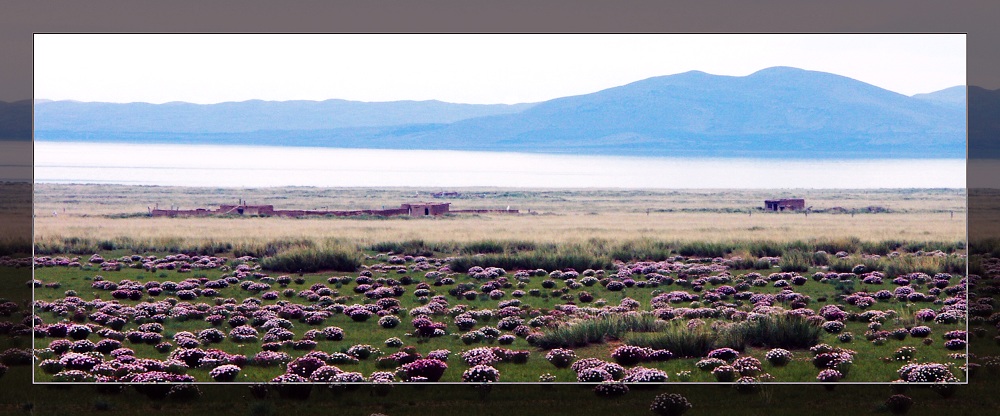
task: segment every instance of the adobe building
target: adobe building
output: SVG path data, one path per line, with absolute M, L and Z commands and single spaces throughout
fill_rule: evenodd
M 244 215 L 249 216 L 270 216 L 276 214 L 273 205 L 242 205 L 221 205 L 217 213 L 221 214 Z
M 406 210 L 408 215 L 413 216 L 435 216 L 449 213 L 450 207 L 450 203 L 415 203 L 411 204 L 401 204 L 401 209 Z
M 414 216 L 438 216 L 451 213 L 470 214 L 518 214 L 519 210 L 507 208 L 503 210 L 487 209 L 451 210 L 450 203 L 436 203 L 421 202 L 401 204 L 400 208 L 376 210 L 331 211 L 321 210 L 276 210 L 273 205 L 248 205 L 242 203 L 238 205 L 220 205 L 217 210 L 205 209 L 201 208 L 192 210 L 168 209 L 151 209 L 149 214 L 153 217 L 175 217 L 225 215 L 238 216 L 285 217 L 324 216 L 362 216 L 366 215 L 379 216 L 407 215 Z
M 765 200 L 765 210 L 770 211 L 784 211 L 788 210 L 790 211 L 805 210 L 805 203 L 804 199 L 780 199 L 778 200 Z

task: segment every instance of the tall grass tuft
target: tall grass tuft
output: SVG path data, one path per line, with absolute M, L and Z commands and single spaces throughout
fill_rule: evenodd
M 459 272 L 467 272 L 472 266 L 493 267 L 498 267 L 510 270 L 523 270 L 532 269 L 559 270 L 570 268 L 577 270 L 596 269 L 607 269 L 613 265 L 608 257 L 598 256 L 583 252 L 564 252 L 550 253 L 533 251 L 528 252 L 509 254 L 492 254 L 472 256 L 465 256 L 454 258 L 450 263 L 450 269 Z
M 606 315 L 565 325 L 546 331 L 536 340 L 534 345 L 543 349 L 582 347 L 592 343 L 602 343 L 609 339 L 613 340 L 620 339 L 628 333 L 639 332 L 648 332 L 659 331 L 666 327 L 667 323 L 650 314 L 624 314 L 620 315 Z
M 537 248 L 537 244 L 531 241 L 515 240 L 504 241 L 492 240 L 481 240 L 462 244 L 460 250 L 461 254 L 486 254 L 509 253 L 515 253 L 525 251 L 532 251 Z
M 433 255 L 434 250 L 443 251 L 453 251 L 453 247 L 443 247 L 443 244 L 437 244 L 433 245 L 422 240 L 417 239 L 402 241 L 391 241 L 379 242 L 372 245 L 368 248 L 376 252 L 385 253 L 391 252 L 397 254 L 401 254 L 417 256 L 428 256 Z
M 267 242 L 255 241 L 246 241 L 235 244 L 232 248 L 233 255 L 237 257 L 250 256 L 261 258 L 276 255 L 281 252 L 297 248 L 314 248 L 316 245 L 314 241 L 306 239 L 284 239 L 280 240 L 275 240 Z
M 709 351 L 721 347 L 719 336 L 707 326 L 700 326 L 692 329 L 679 322 L 670 322 L 662 331 L 641 333 L 637 332 L 627 334 L 621 339 L 625 344 L 656 349 L 666 349 L 678 357 L 704 357 Z
M 262 269 L 279 272 L 305 272 L 309 273 L 323 271 L 355 272 L 361 265 L 362 261 L 360 255 L 354 251 L 330 247 L 326 248 L 298 248 L 282 252 L 270 257 L 261 258 L 260 263 Z
M 680 255 L 685 256 L 712 257 L 722 257 L 733 251 L 734 245 L 714 242 L 689 242 L 678 245 L 677 251 Z
M 632 261 L 662 261 L 675 256 L 673 245 L 665 241 L 647 239 L 622 242 L 615 247 L 608 248 L 603 244 L 597 247 L 593 241 L 589 245 L 595 248 L 596 251 L 605 252 L 613 259 L 627 262 Z
M 799 250 L 790 250 L 783 255 L 779 263 L 780 270 L 783 272 L 794 272 L 803 273 L 807 272 L 811 262 L 810 256 L 808 256 Z
M 0 241 L 0 256 L 30 256 L 32 251 L 32 245 L 30 240 L 11 237 L 7 237 Z
M 885 264 L 883 270 L 888 277 L 892 278 L 897 276 L 911 273 L 920 272 L 932 275 L 939 273 L 952 273 L 964 275 L 966 268 L 966 259 L 955 255 L 943 256 L 945 257 L 931 256 L 906 256 L 895 259 Z
M 658 349 L 666 349 L 681 357 L 703 357 L 712 349 L 727 347 L 742 351 L 748 346 L 768 348 L 805 349 L 815 345 L 819 340 L 822 330 L 820 326 L 810 323 L 803 317 L 792 315 L 767 315 L 755 320 L 737 323 L 715 330 L 706 326 L 689 328 L 682 323 L 673 321 L 662 330 L 650 333 L 630 333 L 621 338 L 625 344 Z
M 719 333 L 722 344 L 729 346 L 748 346 L 770 348 L 799 349 L 806 349 L 816 344 L 819 340 L 822 331 L 821 327 L 810 322 L 802 316 L 786 314 L 782 315 L 766 315 L 754 320 L 741 322 L 727 327 Z

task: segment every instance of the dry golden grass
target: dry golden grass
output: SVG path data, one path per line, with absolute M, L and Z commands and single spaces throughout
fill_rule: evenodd
M 805 240 L 819 237 L 828 238 L 856 237 L 869 241 L 892 239 L 938 241 L 957 241 L 965 238 L 964 219 L 950 220 L 947 214 L 903 214 L 889 214 L 857 216 L 815 214 L 808 217 L 785 215 L 755 215 L 753 219 L 741 214 L 687 213 L 666 213 L 647 216 L 640 214 L 616 214 L 504 217 L 500 216 L 435 220 L 391 220 L 377 221 L 330 219 L 280 219 L 276 218 L 234 219 L 203 218 L 197 219 L 134 218 L 124 219 L 67 218 L 39 220 L 36 224 L 36 239 L 68 237 L 86 237 L 104 239 L 125 236 L 140 240 L 180 239 L 190 241 L 239 241 L 307 238 L 312 239 L 331 239 L 363 243 L 417 239 L 428 241 L 471 241 L 487 239 L 518 239 L 545 242 L 579 241 L 595 237 L 613 240 L 624 240 L 648 237 L 657 239 L 691 241 L 769 240 L 782 241 Z
M 221 204 L 235 204 L 239 198 L 253 204 L 270 204 L 279 209 L 324 209 L 335 210 L 380 209 L 384 207 L 398 207 L 400 203 L 433 200 L 431 193 L 443 190 L 457 191 L 462 194 L 461 198 L 441 200 L 452 203 L 454 209 L 502 209 L 508 206 L 525 212 L 580 213 L 604 213 L 643 212 L 647 210 L 725 210 L 745 212 L 750 209 L 763 206 L 763 199 L 788 198 L 805 198 L 808 206 L 818 210 L 840 207 L 850 210 L 876 206 L 884 207 L 896 212 L 965 212 L 965 194 L 963 189 L 873 190 L 605 190 L 579 189 L 419 188 L 327 188 L 301 187 L 263 188 L 198 188 L 147 186 L 37 184 L 35 190 L 35 211 L 38 216 L 51 216 L 53 211 L 63 215 L 99 215 L 148 212 L 146 208 L 178 206 L 183 209 L 215 207 Z
M 234 201 L 237 194 L 255 203 L 275 204 L 276 208 L 308 208 L 351 209 L 390 206 L 415 199 L 415 191 L 430 199 L 426 192 L 409 189 L 359 189 L 279 188 L 247 190 L 79 185 L 40 185 L 36 190 L 36 241 L 53 241 L 66 237 L 105 239 L 124 237 L 147 241 L 178 240 L 193 243 L 208 241 L 242 242 L 287 239 L 307 239 L 359 244 L 417 239 L 430 242 L 496 240 L 529 240 L 537 242 L 570 242 L 598 238 L 617 241 L 651 238 L 661 240 L 700 241 L 772 240 L 783 241 L 855 237 L 865 240 L 962 241 L 966 235 L 964 190 L 842 191 L 777 191 L 755 190 L 719 191 L 462 190 L 466 194 L 485 194 L 482 198 L 477 197 L 449 200 L 456 209 L 507 207 L 545 213 L 534 215 L 490 215 L 429 218 L 352 219 L 348 218 L 115 218 L 106 215 L 144 213 L 146 205 L 180 205 L 185 208 L 206 207 Z M 801 196 L 816 209 L 838 206 L 855 209 L 872 206 L 888 207 L 895 212 L 874 214 L 790 213 L 747 213 L 751 207 L 760 206 L 763 198 Z

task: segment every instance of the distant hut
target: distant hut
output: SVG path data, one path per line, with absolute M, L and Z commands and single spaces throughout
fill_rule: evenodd
M 805 209 L 805 203 L 804 199 L 780 199 L 776 200 L 765 200 L 765 210 L 770 211 L 796 211 Z
M 410 204 L 402 204 L 400 208 L 407 210 L 408 215 L 415 216 L 435 216 L 449 213 L 450 207 L 450 203 L 414 203 Z

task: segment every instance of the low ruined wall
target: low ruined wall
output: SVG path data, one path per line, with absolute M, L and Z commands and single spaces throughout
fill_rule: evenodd
M 518 214 L 519 210 L 514 209 L 510 210 L 500 210 L 478 209 L 474 209 L 470 210 L 453 210 L 449 212 L 454 213 L 489 213 L 510 214 Z
M 167 217 L 190 216 L 209 216 L 215 214 L 215 212 L 210 210 L 205 209 L 187 210 L 170 210 L 154 209 L 150 211 L 152 217 Z

